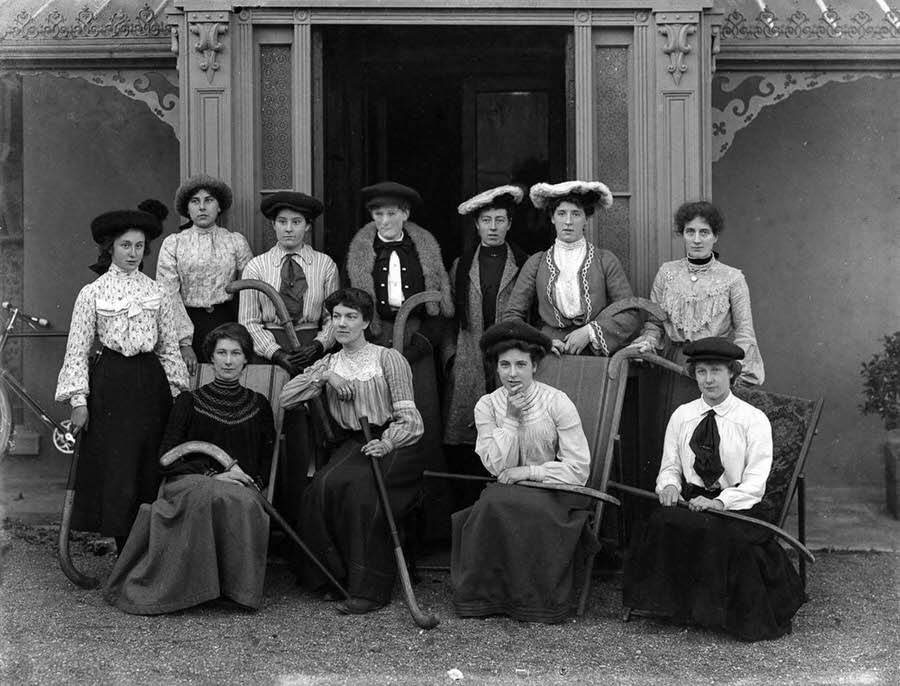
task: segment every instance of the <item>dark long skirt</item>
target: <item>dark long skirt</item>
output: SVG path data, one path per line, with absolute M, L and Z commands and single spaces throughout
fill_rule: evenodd
M 255 609 L 261 605 L 268 547 L 268 518 L 255 492 L 244 486 L 201 475 L 185 475 L 170 479 L 164 484 L 157 501 L 142 506 L 128 539 L 105 586 L 104 596 L 108 602 L 131 614 L 149 615 L 173 612 L 224 596 L 242 605 Z
M 582 496 L 502 484 L 489 484 L 473 507 L 453 514 L 452 521 L 451 581 L 453 588 L 453 604 L 457 614 L 465 618 L 505 613 L 517 620 L 556 623 L 563 621 L 574 608 L 573 590 L 581 581 L 585 556 L 599 548 L 589 526 L 590 501 Z
M 397 571 L 392 541 L 374 479 L 370 458 L 360 451 L 364 442 L 361 434 L 354 433 L 337 448 L 326 466 L 318 471 L 303 495 L 300 532 L 307 544 L 337 579 L 344 580 L 350 595 L 382 603 L 389 602 Z M 417 445 L 395 450 L 379 460 L 395 520 L 399 522 L 420 497 L 424 457 Z M 318 569 L 306 563 L 302 568 L 304 581 L 312 588 L 324 587 L 326 580 Z
M 691 622 L 714 629 L 721 629 L 747 641 L 777 638 L 791 631 L 791 619 L 806 599 L 800 578 L 784 550 L 771 534 L 763 529 L 711 515 L 674 507 L 657 507 L 644 527 L 638 527 L 626 556 L 623 583 L 623 606 L 662 616 L 679 623 Z
M 194 332 L 192 340 L 192 348 L 200 363 L 211 362 L 204 349 L 204 342 L 207 334 L 222 324 L 238 321 L 238 298 L 234 299 L 212 306 L 211 312 L 205 308 L 185 307 L 187 313 L 194 326 Z
M 141 503 L 151 502 L 155 499 L 159 483 L 158 450 L 172 404 L 170 388 L 161 364 L 154 353 L 144 353 L 128 358 L 105 347 L 91 372 L 88 402 L 89 420 L 88 429 L 81 439 L 72 524 L 72 530 L 94 531 L 106 536 L 127 537 Z

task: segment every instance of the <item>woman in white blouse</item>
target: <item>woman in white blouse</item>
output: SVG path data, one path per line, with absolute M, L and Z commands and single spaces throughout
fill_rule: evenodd
M 232 192 L 229 186 L 217 178 L 204 174 L 199 174 L 186 180 L 176 192 L 175 205 L 178 213 L 191 219 L 180 232 L 166 237 L 162 244 L 157 265 L 156 279 L 171 293 L 177 295 L 193 325 L 193 337 L 181 332 L 180 339 L 181 352 L 191 372 L 197 361 L 208 362 L 202 345 L 207 334 L 224 323 L 238 321 L 237 299 L 225 292 L 225 285 L 238 278 L 253 255 L 246 239 L 241 233 L 218 226 L 217 222 L 220 214 L 228 210 L 232 202 Z
M 642 321 L 632 310 L 610 317 L 601 313 L 607 306 L 621 299 L 634 297 L 624 270 L 615 255 L 588 242 L 584 234 L 589 219 L 597 208 L 611 206 L 613 199 L 608 187 L 599 182 L 569 181 L 553 185 L 540 182 L 531 187 L 530 196 L 533 206 L 545 209 L 557 235 L 555 243 L 546 251 L 531 256 L 521 268 L 515 287 L 509 298 L 503 318 L 527 321 L 536 298 L 542 331 L 553 339 L 554 353 L 611 355 L 630 341 Z
M 533 379 L 538 363 L 551 350 L 551 339 L 522 322 L 508 321 L 493 325 L 479 342 L 489 364 L 496 367 L 502 386 L 479 400 L 474 411 L 477 431 L 476 450 L 486 468 L 499 482 L 487 486 L 474 506 L 454 514 L 451 563 L 454 608 L 461 617 L 506 614 L 521 621 L 561 622 L 570 614 L 574 571 L 573 559 L 580 544 L 596 545 L 588 524 L 589 504 L 583 497 L 566 493 L 511 486 L 522 480 L 584 485 L 590 472 L 590 453 L 581 421 L 573 402 L 561 391 Z
M 745 640 L 773 639 L 790 632 L 792 618 L 805 599 L 801 579 L 777 540 L 766 530 L 737 521 L 703 515 L 704 510 L 734 510 L 763 520 L 766 510 L 760 505 L 772 465 L 773 447 L 771 426 L 765 414 L 732 394 L 730 388 L 741 371 L 744 350 L 722 337 L 710 337 L 685 345 L 689 372 L 696 381 L 702 397 L 679 407 L 669 420 L 656 488 L 661 505 L 635 533 L 626 557 L 623 580 L 623 606 L 660 615 L 678 623 L 692 623 L 729 632 Z M 673 507 L 681 500 L 689 506 L 685 509 Z
M 167 211 L 159 201 L 144 201 L 138 210 L 112 211 L 96 217 L 91 224 L 92 235 L 101 252 L 99 262 L 91 268 L 101 276 L 81 289 L 75 302 L 64 361 L 58 377 L 56 401 L 71 403 L 73 431 L 80 439 L 72 528 L 114 537 L 121 550 L 141 503 L 155 500 L 158 484 L 158 449 L 174 396 L 189 386 L 186 367 L 178 348 L 178 336 L 172 323 L 176 318 L 175 305 L 163 287 L 139 270 L 151 239 L 160 236 Z M 89 355 L 96 336 L 103 347 L 93 364 L 89 366 Z

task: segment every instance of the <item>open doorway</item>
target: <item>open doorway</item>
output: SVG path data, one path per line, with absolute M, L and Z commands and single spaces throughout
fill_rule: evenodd
M 562 28 L 457 27 L 324 27 L 323 30 L 324 121 L 317 123 L 324 136 L 324 197 L 326 205 L 325 250 L 341 263 L 353 233 L 367 221 L 359 196 L 360 187 L 388 178 L 417 188 L 425 204 L 410 219 L 436 235 L 448 265 L 458 254 L 471 231 L 460 220 L 455 208 L 461 201 L 486 188 L 515 181 L 528 185 L 540 180 L 561 180 L 566 177 L 567 81 L 566 56 L 567 30 Z M 525 210 L 511 237 L 530 252 L 542 248 L 550 238 L 544 220 Z

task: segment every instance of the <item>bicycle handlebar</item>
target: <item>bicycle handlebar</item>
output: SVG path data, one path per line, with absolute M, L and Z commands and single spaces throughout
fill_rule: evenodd
M 26 313 L 14 306 L 8 301 L 3 301 L 0 305 L 0 307 L 9 311 L 14 314 L 18 313 L 18 316 L 42 327 L 50 327 L 51 325 L 50 321 L 46 318 L 33 316 Z

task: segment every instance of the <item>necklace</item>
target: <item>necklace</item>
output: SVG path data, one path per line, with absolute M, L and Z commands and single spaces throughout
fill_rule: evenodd
M 711 257 L 705 263 L 701 264 L 692 263 L 689 259 L 687 263 L 688 272 L 690 275 L 690 280 L 694 282 L 698 281 L 698 274 L 709 270 L 715 262 Z

